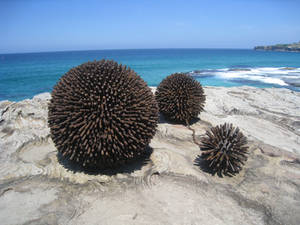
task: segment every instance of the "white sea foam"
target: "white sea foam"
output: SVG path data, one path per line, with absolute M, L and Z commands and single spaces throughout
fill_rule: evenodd
M 212 70 L 206 70 L 200 71 L 198 76 L 211 75 L 219 77 L 223 79 L 233 80 L 247 80 L 283 86 L 288 86 L 291 82 L 292 79 L 294 83 L 296 79 L 300 84 L 300 68 L 288 68 L 282 67 L 278 68 L 268 67 L 264 67 L 262 68 L 228 68 Z M 190 74 L 194 76 L 194 73 Z
M 300 75 L 300 74 L 297 76 L 290 75 L 286 76 L 282 76 L 282 78 L 295 79 L 299 79 Z

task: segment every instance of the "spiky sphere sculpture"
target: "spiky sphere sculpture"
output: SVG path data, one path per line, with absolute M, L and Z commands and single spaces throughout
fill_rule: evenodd
M 72 69 L 63 75 L 52 91 L 52 98 L 49 106 L 48 121 L 52 138 L 59 152 L 64 156 L 72 160 L 85 167 L 96 167 L 104 168 L 117 166 L 145 153 L 147 146 L 154 135 L 158 121 L 158 107 L 153 94 L 145 82 L 132 70 L 125 66 L 119 65 L 113 61 L 100 60 L 100 61 L 88 62 Z
M 206 132 L 206 136 L 202 138 L 200 146 L 202 153 L 201 157 L 208 162 L 208 166 L 213 172 L 217 172 L 219 174 L 232 174 L 236 173 L 240 171 L 242 166 L 247 159 L 247 155 L 248 147 L 246 146 L 247 140 L 245 136 L 239 130 L 239 128 L 236 128 L 231 124 L 224 123 L 226 124 L 221 125 L 211 128 L 211 130 Z
M 160 112 L 170 120 L 182 123 L 189 123 L 192 119 L 197 118 L 198 114 L 203 111 L 205 100 L 206 99 L 201 84 L 192 77 L 186 74 L 182 73 L 176 73 L 167 77 L 161 82 L 157 88 L 156 95 L 156 100 L 157 100 Z

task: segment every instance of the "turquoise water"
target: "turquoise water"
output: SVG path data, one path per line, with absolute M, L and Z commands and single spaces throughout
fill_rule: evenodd
M 188 72 L 198 80 L 205 86 L 235 86 L 248 85 L 258 87 L 282 87 L 291 89 L 296 91 L 300 91 L 296 84 L 300 84 L 300 53 L 286 52 L 270 52 L 247 50 L 209 49 L 149 49 L 145 50 L 113 50 L 83 51 L 40 53 L 12 54 L 0 54 L 0 100 L 12 100 L 16 101 L 32 97 L 38 93 L 49 92 L 61 76 L 71 68 L 87 61 L 99 60 L 103 58 L 109 59 L 113 59 L 118 62 L 129 66 L 133 69 L 151 86 L 157 86 L 161 80 L 171 73 L 180 72 Z M 286 69 L 283 67 L 293 67 L 293 69 Z

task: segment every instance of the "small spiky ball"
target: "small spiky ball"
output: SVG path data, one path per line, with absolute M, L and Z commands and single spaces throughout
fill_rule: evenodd
M 85 63 L 72 69 L 63 75 L 52 91 L 52 98 L 49 106 L 48 121 L 52 138 L 58 150 L 63 156 L 72 160 L 85 167 L 99 167 L 101 168 L 112 167 L 123 164 L 146 152 L 146 147 L 155 133 L 158 120 L 158 107 L 155 98 L 147 84 L 132 70 L 125 66 L 119 65 L 113 61 L 103 60 Z
M 236 128 L 231 124 L 224 123 L 226 124 L 221 125 L 211 128 L 211 130 L 206 132 L 206 136 L 202 138 L 200 146 L 202 153 L 201 157 L 208 162 L 208 166 L 213 172 L 217 172 L 219 174 L 232 174 L 236 173 L 240 171 L 242 166 L 247 159 L 247 155 L 248 147 L 246 146 L 247 140 L 245 136 L 239 130 L 239 128 Z
M 185 123 L 189 123 L 193 119 L 197 117 L 204 107 L 205 99 L 204 91 L 200 83 L 190 76 L 186 74 L 182 73 L 176 73 L 167 77 L 161 82 L 157 88 L 156 95 L 156 100 L 157 100 L 160 112 L 169 119 L 176 122 Z

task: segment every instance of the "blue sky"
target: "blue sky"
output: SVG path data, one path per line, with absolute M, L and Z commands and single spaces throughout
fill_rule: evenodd
M 158 48 L 251 48 L 256 45 L 296 42 L 300 40 L 300 0 L 193 0 L 104 0 L 0 0 L 0 53 L 53 51 L 72 50 L 107 49 Z

